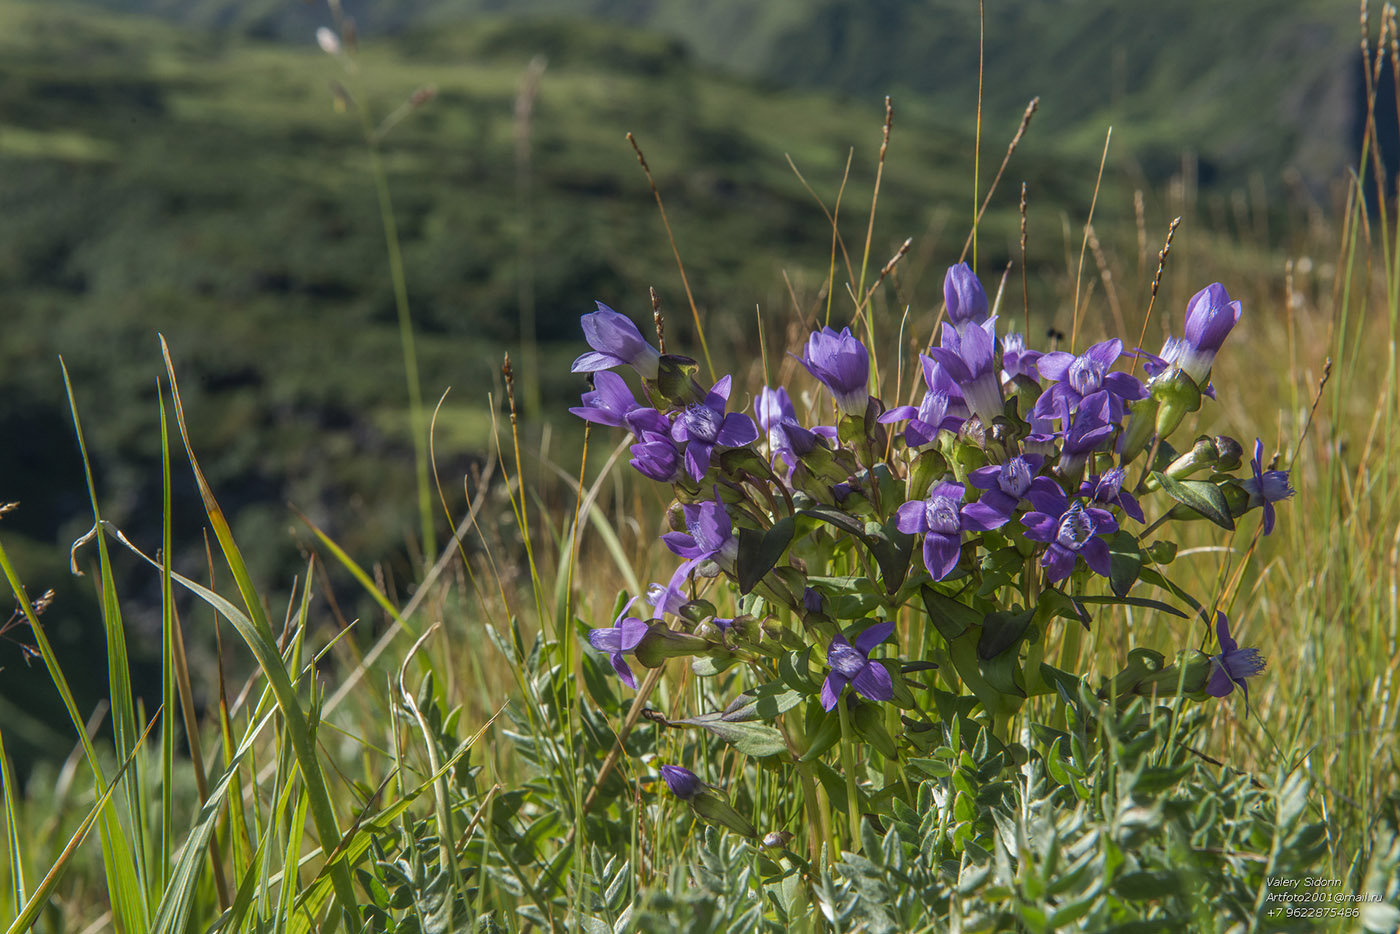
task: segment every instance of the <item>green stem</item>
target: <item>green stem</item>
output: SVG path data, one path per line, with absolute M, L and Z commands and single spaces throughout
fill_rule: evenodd
M 361 107 L 365 127 L 371 167 L 385 238 L 396 308 L 410 407 L 410 425 L 415 453 L 417 494 L 420 517 L 423 555 L 426 563 L 432 563 L 436 548 L 430 480 L 426 414 L 422 400 L 413 329 L 401 249 L 386 176 L 369 121 L 368 113 Z
M 855 774 L 854 742 L 848 709 L 844 700 L 839 699 L 837 705 L 841 734 L 841 752 L 847 795 L 847 809 L 851 835 L 850 852 L 858 852 L 860 848 L 860 814 L 858 792 Z

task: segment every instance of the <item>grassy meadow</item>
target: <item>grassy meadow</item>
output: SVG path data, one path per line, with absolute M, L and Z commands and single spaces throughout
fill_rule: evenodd
M 1034 120 L 994 191 L 989 187 L 1021 112 L 987 113 L 974 176 L 972 118 L 950 127 L 898 99 L 885 153 L 879 109 L 813 92 L 772 92 L 697 66 L 673 42 L 611 26 L 493 21 L 365 43 L 350 60 L 70 8 L 0 6 L 1 277 L 11 298 L 0 348 L 1 504 L 0 565 L 17 609 L 4 631 L 0 923 L 8 931 L 1152 931 L 1394 931 L 1400 924 L 1400 596 L 1400 224 L 1394 195 L 1371 204 L 1353 180 L 1376 172 L 1369 145 L 1348 178 L 1309 198 L 1265 182 L 1213 190 L 1186 172 L 1148 182 L 1112 157 L 1097 185 L 1101 140 L 1039 144 Z M 967 251 L 1003 319 L 1021 323 L 1035 346 L 1080 350 L 1111 335 L 1153 351 L 1204 285 L 1222 281 L 1245 310 L 1212 370 L 1216 393 L 1182 432 L 1260 439 L 1296 489 L 1267 538 L 1252 513 L 1229 534 L 1202 521 L 1179 526 L 1173 583 L 1228 613 L 1240 644 L 1260 647 L 1269 667 L 1242 697 L 1106 700 L 1093 694 L 1139 651 L 1210 650 L 1208 626 L 1147 605 L 1103 605 L 1088 630 L 1056 620 L 1042 646 L 1085 685 L 1031 696 L 1004 725 L 976 705 L 919 695 L 937 739 L 888 756 L 849 736 L 809 762 L 679 720 L 726 708 L 758 667 L 704 673 L 677 659 L 652 668 L 628 691 L 585 637 L 677 564 L 662 545 L 672 491 L 629 471 L 622 435 L 566 414 L 587 385 L 568 363 L 587 349 L 577 319 L 600 299 L 644 323 L 653 287 L 665 317 L 666 348 L 733 374 L 736 411 L 766 385 L 787 384 L 803 416 L 821 416 L 821 389 L 794 360 L 813 326 L 854 324 L 874 354 L 871 391 L 892 405 L 912 398 L 942 304 L 941 274 Z M 1282 917 L 1267 896 L 1279 879 L 1333 879 L 1332 892 L 1375 895 L 1353 918 Z M 423 409 L 405 390 L 403 319 L 375 193 L 376 172 L 392 194 Z M 657 770 L 683 763 L 725 790 L 753 836 L 673 796 Z M 367 146 L 358 107 L 373 126 L 430 84 L 435 96 Z M 527 126 L 520 117 L 522 74 L 537 51 L 549 57 Z M 666 208 L 669 233 L 624 131 L 635 132 Z M 713 616 L 738 616 L 738 597 L 715 584 Z M 899 615 L 900 637 L 936 639 L 921 620 Z M 1023 300 L 1019 195 L 1029 189 Z M 433 544 L 421 532 L 426 489 Z M 957 695 L 947 671 L 927 677 Z

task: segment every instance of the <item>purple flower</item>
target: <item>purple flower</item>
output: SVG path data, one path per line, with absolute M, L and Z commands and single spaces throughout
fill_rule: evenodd
M 839 334 L 827 326 L 810 335 L 802 356 L 799 360 L 808 372 L 831 391 L 841 412 L 847 415 L 863 415 L 868 401 L 869 352 L 859 340 L 852 335 L 849 328 L 844 328 Z
M 1106 578 L 1110 572 L 1110 554 L 1107 543 L 1098 535 L 1116 533 L 1118 525 L 1112 514 L 1101 508 L 1084 506 L 1081 502 L 1070 503 L 1067 496 L 1058 487 L 1052 491 L 1045 489 L 1033 489 L 1027 494 L 1035 509 L 1021 517 L 1029 540 L 1050 544 L 1041 562 L 1047 573 L 1047 580 L 1055 584 L 1070 576 L 1078 559 L 1082 557 L 1091 570 Z
M 1199 292 L 1190 300 L 1186 314 L 1184 345 L 1179 352 L 1178 365 L 1200 386 L 1206 385 L 1216 354 L 1242 314 L 1242 304 L 1238 301 L 1232 301 L 1223 285 L 1216 282 Z
M 968 481 L 973 487 L 987 491 L 975 502 L 962 508 L 964 519 L 975 521 L 982 530 L 995 529 L 1010 520 L 1019 504 L 1032 489 L 1043 489 L 1047 491 L 1058 491 L 1058 487 L 1051 478 L 1035 476 L 1045 460 L 1041 455 L 1027 454 L 1014 457 L 1000 465 L 990 465 L 970 471 Z
M 1232 693 L 1236 685 L 1243 690 L 1248 709 L 1248 687 L 1245 679 L 1261 674 L 1265 670 L 1266 662 L 1258 650 L 1254 648 L 1241 649 L 1229 633 L 1229 621 L 1223 612 L 1217 612 L 1216 629 L 1221 652 L 1217 655 L 1211 656 L 1212 672 L 1205 689 L 1207 694 L 1217 697 L 1223 697 Z
M 755 411 L 759 426 L 766 434 L 771 456 L 775 458 L 782 454 L 789 467 L 789 477 L 801 457 L 811 451 L 818 443 L 816 434 L 800 425 L 796 418 L 795 410 L 785 389 L 781 387 L 775 390 L 764 387 L 755 402 Z
M 945 276 L 944 293 L 948 316 L 957 330 L 962 332 L 970 325 L 982 325 L 988 318 L 988 300 L 983 285 L 965 262 L 949 268 Z
M 758 439 L 758 431 L 752 420 L 742 413 L 725 414 L 732 377 L 726 376 L 718 381 L 702 403 L 692 403 L 683 410 L 671 426 L 671 436 L 677 443 L 686 442 L 685 462 L 688 472 L 697 482 L 708 471 L 715 446 L 738 447 Z
M 621 376 L 608 371 L 599 371 L 593 376 L 594 389 L 582 395 L 583 406 L 571 408 L 570 412 L 587 421 L 618 427 L 626 427 L 638 438 L 646 431 L 667 433 L 671 427 L 665 416 L 657 410 L 639 404 Z
M 1023 377 L 1037 381 L 1039 377 L 1037 366 L 1039 360 L 1044 356 L 1043 352 L 1026 349 L 1025 338 L 1017 333 L 1009 332 L 1002 338 L 1003 352 L 1002 363 L 1004 380 L 1009 381 L 1017 377 Z
M 733 534 L 732 523 L 722 503 L 716 500 L 682 506 L 688 532 L 671 532 L 662 536 L 662 540 L 672 552 L 695 563 L 706 560 L 713 560 L 722 565 L 732 567 L 738 551 L 738 538 Z
M 1076 477 L 1083 468 L 1090 454 L 1098 448 L 1112 433 L 1115 426 L 1109 419 L 1112 398 L 1107 391 L 1102 390 L 1081 400 L 1078 411 L 1072 417 L 1062 408 L 1068 404 L 1061 399 L 1061 414 L 1066 426 L 1058 469 L 1064 477 Z
M 683 767 L 667 765 L 659 768 L 662 777 L 672 794 L 681 799 L 687 801 L 703 793 L 706 785 L 695 773 Z
M 893 622 L 883 622 L 871 626 L 858 635 L 853 646 L 840 634 L 833 639 L 828 650 L 828 664 L 831 670 L 822 687 L 821 698 L 824 708 L 829 711 L 834 708 L 844 687 L 848 684 L 860 695 L 874 701 L 887 701 L 893 698 L 893 684 L 889 673 L 882 665 L 869 661 L 869 653 L 892 634 L 895 627 Z
M 988 526 L 975 517 L 959 512 L 965 490 L 961 484 L 941 482 L 931 490 L 928 499 L 907 502 L 898 508 L 895 525 L 901 532 L 924 535 L 924 563 L 934 581 L 945 579 L 956 567 L 961 547 L 961 532 L 966 531 L 982 531 L 994 526 Z
M 1131 493 L 1121 489 L 1126 475 L 1124 468 L 1116 467 L 1106 472 L 1101 476 L 1091 476 L 1080 485 L 1079 495 L 1099 504 L 1121 507 L 1126 515 L 1141 523 L 1146 520 L 1137 499 Z
M 920 359 L 928 391 L 918 407 L 902 406 L 891 409 L 878 417 L 877 421 L 885 425 L 909 419 L 904 433 L 905 443 L 913 449 L 932 442 L 942 430 L 957 432 L 970 414 L 959 388 L 947 371 L 934 359 L 921 355 Z
M 647 633 L 649 628 L 648 623 L 635 617 L 628 617 L 627 612 L 638 597 L 633 597 L 627 603 L 612 627 L 591 630 L 588 635 L 589 641 L 596 650 L 610 653 L 612 665 L 621 680 L 629 687 L 635 689 L 636 685 L 633 675 L 625 660 L 625 655 L 633 651 Z
M 682 588 L 690 572 L 698 562 L 694 560 L 689 560 L 682 563 L 673 574 L 667 585 L 654 583 L 649 586 L 647 592 L 647 602 L 652 605 L 655 616 L 676 615 L 689 598 Z
M 1289 484 L 1289 472 L 1276 470 L 1262 471 L 1262 441 L 1257 438 L 1254 453 L 1251 461 L 1252 477 L 1241 482 L 1241 486 L 1249 495 L 1249 509 L 1262 506 L 1264 518 L 1263 533 L 1268 536 L 1274 529 L 1276 516 L 1273 503 L 1289 498 L 1295 493 Z
M 629 462 L 638 472 L 651 479 L 664 483 L 673 483 L 680 479 L 682 472 L 682 456 L 669 434 L 643 430 L 640 442 L 631 446 L 629 450 L 632 456 Z
M 1141 383 L 1128 373 L 1108 371 L 1122 354 L 1122 340 L 1114 339 L 1093 345 L 1079 356 L 1064 352 L 1053 352 L 1042 355 L 1037 365 L 1040 375 L 1055 382 L 1037 401 L 1034 411 L 1035 416 L 1043 418 L 1060 418 L 1063 413 L 1076 411 L 1084 399 L 1101 391 L 1107 391 L 1110 403 L 1108 421 L 1117 423 L 1123 418 L 1124 403 L 1145 397 L 1146 393 Z
M 593 352 L 583 354 L 574 361 L 571 372 L 591 372 L 609 369 L 614 366 L 631 365 L 643 378 L 656 379 L 659 369 L 660 353 L 647 342 L 631 319 L 598 302 L 596 311 L 582 316 L 580 320 L 587 341 Z
M 1164 341 L 1160 357 L 1139 349 L 1132 352 L 1144 362 L 1144 370 L 1153 378 L 1180 366 L 1182 356 L 1186 349 L 1185 342 L 1169 335 Z M 1203 395 L 1212 399 L 1216 398 L 1214 387 L 1208 383 L 1203 387 L 1197 386 Z
M 968 326 L 961 333 L 946 321 L 943 325 L 941 347 L 930 348 L 929 353 L 936 362 L 942 366 L 957 385 L 970 408 L 986 425 L 990 425 L 995 418 L 1002 415 L 1004 410 L 994 334 L 995 320 L 994 316 L 979 326 Z

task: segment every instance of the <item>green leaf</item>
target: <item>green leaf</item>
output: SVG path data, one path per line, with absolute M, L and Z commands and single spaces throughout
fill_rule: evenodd
M 882 525 L 868 522 L 865 529 L 872 553 L 880 570 L 886 593 L 891 594 L 898 592 L 909 570 L 914 543 L 914 536 L 897 530 L 894 518 Z
M 975 626 L 979 625 L 982 621 L 981 615 L 971 608 L 941 593 L 926 584 L 919 589 L 926 609 L 935 627 L 944 638 L 950 643 Z
M 787 747 L 782 735 L 776 728 L 759 723 L 747 722 L 727 722 L 721 713 L 714 712 L 687 719 L 670 721 L 674 724 L 694 726 L 705 730 L 728 743 L 741 753 L 754 757 L 764 757 L 786 751 Z
M 738 535 L 738 553 L 736 567 L 741 593 L 746 594 L 769 572 L 773 569 L 784 553 L 794 534 L 795 522 L 792 517 L 784 517 L 766 531 L 740 528 Z
M 726 827 L 746 837 L 757 837 L 757 830 L 750 821 L 738 812 L 727 802 L 716 795 L 707 792 L 696 796 L 687 802 L 695 813 L 703 819 Z
M 1027 610 L 1017 614 L 998 611 L 987 615 L 984 619 L 982 633 L 978 642 L 978 656 L 984 660 L 993 659 L 1017 645 L 1022 639 L 1034 614 L 1034 610 Z
M 1160 472 L 1154 472 L 1153 476 L 1160 482 L 1164 491 L 1173 499 L 1227 530 L 1233 531 L 1235 526 L 1223 493 L 1216 484 L 1205 481 L 1178 481 Z
M 863 541 L 865 540 L 865 525 L 859 519 L 833 507 L 821 505 L 816 505 L 799 510 L 797 514 L 813 517 L 829 524 Z
M 781 682 L 772 682 L 747 690 L 732 701 L 721 715 L 724 721 L 734 723 L 758 720 L 771 720 L 802 702 L 804 695 L 786 686 Z
M 1101 596 L 1082 596 L 1078 598 L 1079 602 L 1086 604 L 1099 604 L 1130 605 L 1159 610 L 1180 618 L 1187 618 L 1187 614 L 1172 606 L 1163 602 L 1146 598 L 1134 597 L 1115 597 L 1105 595 Z
M 1120 529 L 1109 541 L 1111 562 L 1109 580 L 1112 592 L 1120 597 L 1126 596 L 1138 578 L 1143 564 L 1143 557 L 1135 537 L 1130 533 Z

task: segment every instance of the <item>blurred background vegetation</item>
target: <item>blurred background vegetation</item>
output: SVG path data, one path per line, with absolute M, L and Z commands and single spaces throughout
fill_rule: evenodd
M 419 564 L 410 424 L 392 287 L 360 109 L 379 122 L 429 85 L 437 92 L 379 141 L 403 247 L 424 395 L 431 405 L 451 386 L 436 422 L 435 451 L 450 507 L 460 507 L 461 477 L 490 456 L 492 419 L 502 413 L 499 362 L 509 350 L 531 405 L 524 430 L 568 452 L 577 428 L 563 413 L 585 384 L 567 368 L 582 346 L 576 320 L 598 299 L 642 321 L 657 288 L 672 350 L 693 349 L 686 298 L 649 187 L 623 134 L 634 131 L 663 194 L 705 328 L 721 347 L 750 343 L 757 309 L 780 342 L 820 303 L 832 256 L 830 223 L 845 178 L 841 226 L 854 252 L 864 240 L 886 93 L 897 109 L 871 252 L 876 269 L 913 237 L 882 312 L 924 322 L 937 310 L 943 269 L 958 259 L 974 208 L 978 6 L 968 0 L 728 0 L 701 4 L 672 0 L 344 0 L 358 41 L 353 69 L 316 48 L 314 29 L 333 24 L 325 4 L 287 0 L 101 0 L 91 3 L 1 1 L 0 33 L 0 501 L 22 503 L 2 523 L 30 588 L 59 591 L 47 623 L 77 682 L 105 695 L 101 654 L 85 654 L 98 625 L 91 579 L 68 575 L 68 547 L 92 524 L 58 359 L 66 361 L 95 467 L 105 517 L 154 551 L 160 520 L 157 331 L 169 340 L 201 459 L 260 581 L 283 590 L 304 567 L 308 535 L 287 504 L 305 513 L 391 588 L 411 586 Z M 1070 325 L 1051 297 L 1073 293 L 1081 235 L 1109 125 L 1114 131 L 1093 219 L 1128 302 L 1139 308 L 1168 221 L 1183 214 L 1182 250 L 1194 241 L 1200 282 L 1274 276 L 1331 216 L 1361 135 L 1364 100 L 1353 5 L 1307 0 L 1124 4 L 1116 0 L 989 2 L 979 176 L 983 193 L 1032 96 L 1041 106 L 981 226 L 976 264 L 991 288 L 1018 253 L 1020 183 L 1030 192 L 1028 279 L 1034 330 Z M 0 706 L 19 758 L 70 746 L 51 726 L 46 674 L 28 667 L 20 644 L 0 641 Z M 197 492 L 177 483 L 177 566 L 205 575 Z M 129 566 L 151 609 L 128 624 L 158 633 L 158 580 Z M 528 340 L 532 316 L 538 357 L 517 353 Z M 132 651 L 155 658 L 156 637 Z

